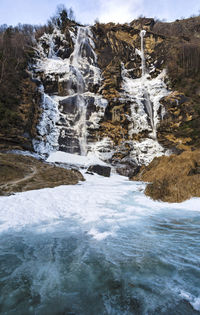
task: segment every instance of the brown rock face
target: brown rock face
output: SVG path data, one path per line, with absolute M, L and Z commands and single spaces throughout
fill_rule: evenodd
M 151 75 L 152 79 L 162 71 L 163 67 L 167 69 L 168 76 L 167 83 L 168 87 L 172 92 L 168 96 L 163 98 L 161 102 L 165 109 L 165 114 L 158 128 L 158 141 L 166 148 L 172 149 L 175 152 L 179 152 L 193 148 L 198 148 L 200 144 L 198 135 L 200 131 L 200 90 L 197 82 L 200 81 L 200 18 L 198 17 L 169 23 L 156 22 L 152 19 L 143 18 L 134 21 L 128 25 L 116 25 L 112 23 L 106 24 L 96 24 L 93 28 L 96 40 L 96 50 L 98 57 L 98 62 L 99 66 L 103 72 L 103 85 L 100 91 L 108 101 L 108 105 L 105 112 L 105 119 L 101 126 L 102 134 L 111 137 L 115 144 L 121 142 L 118 138 L 118 131 L 120 126 L 124 141 L 145 138 L 145 134 L 137 134 L 130 138 L 128 131 L 130 127 L 127 115 L 130 115 L 130 104 L 126 101 L 122 100 L 119 95 L 122 91 L 122 81 L 121 64 L 123 63 L 132 78 L 137 78 L 141 77 L 141 61 L 140 57 L 135 55 L 135 48 L 140 49 L 140 29 L 146 29 L 145 42 L 146 65 L 149 70 L 153 65 L 154 71 Z
M 14 107 L 16 108 L 12 110 L 12 116 L 15 117 L 15 120 L 8 118 L 8 120 L 0 121 L 0 150 L 11 149 L 19 149 L 32 150 L 32 138 L 34 138 L 36 134 L 36 127 L 38 122 L 40 111 L 39 105 L 40 103 L 40 96 L 36 83 L 32 81 L 28 76 L 27 78 L 22 80 L 19 88 L 21 89 L 20 101 L 19 105 Z
M 68 170 L 44 163 L 35 159 L 31 157 L 24 156 L 12 154 L 0 154 L 0 195 L 8 195 L 12 194 L 16 192 L 20 192 L 50 187 L 52 188 L 56 186 L 63 185 L 72 185 L 76 184 L 80 181 L 83 181 L 84 179 L 82 175 L 79 171 L 75 170 Z
M 166 113 L 163 120 L 160 123 L 158 130 L 158 139 L 163 146 L 180 151 L 189 150 L 192 148 L 199 147 L 200 143 L 199 138 L 200 127 L 198 122 L 200 118 L 196 110 L 194 102 L 191 98 L 187 97 L 182 93 L 176 91 L 171 93 L 167 96 L 162 99 L 162 103 L 166 109 Z
M 192 197 L 200 197 L 200 149 L 192 152 L 183 152 L 182 154 L 178 155 L 165 156 L 156 158 L 146 167 L 142 167 L 139 174 L 132 178 L 132 180 L 140 180 L 151 183 L 146 186 L 145 194 L 156 200 L 161 200 L 167 202 L 181 202 Z
M 104 116 L 99 124 L 99 128 L 88 128 L 88 140 L 95 141 L 108 137 L 116 147 L 133 140 L 141 141 L 149 136 L 149 130 L 144 130 L 138 133 L 130 133 L 131 100 L 123 97 L 123 85 L 122 70 L 124 65 L 131 79 L 141 78 L 141 56 L 135 51 L 141 47 L 140 30 L 146 30 L 144 41 L 144 51 L 146 59 L 146 67 L 149 71 L 152 79 L 158 76 L 165 67 L 169 76 L 166 81 L 168 88 L 171 92 L 168 96 L 164 97 L 161 102 L 165 109 L 165 116 L 160 120 L 157 132 L 157 138 L 161 145 L 177 152 L 199 148 L 200 118 L 200 18 L 196 17 L 169 23 L 157 22 L 152 19 L 143 18 L 135 20 L 128 24 L 121 25 L 112 23 L 104 24 L 97 23 L 91 28 L 93 33 L 98 66 L 101 70 L 102 78 L 101 87 L 97 84 L 89 87 L 90 92 L 98 93 L 108 101 Z M 32 149 L 32 138 L 36 137 L 36 127 L 40 114 L 41 97 L 38 91 L 37 84 L 30 79 L 25 71 L 27 63 L 33 58 L 32 48 L 29 58 L 23 58 L 23 68 L 19 73 L 16 84 L 19 88 L 12 93 L 17 95 L 15 101 L 8 99 L 9 111 L 3 118 L 9 117 L 8 122 L 0 118 L 0 149 L 17 148 Z M 73 28 L 75 35 L 77 23 L 64 23 L 61 29 L 65 39 L 57 38 L 55 44 L 58 58 L 69 58 L 74 49 L 74 42 L 70 32 Z M 60 96 L 67 95 L 69 82 L 64 80 L 59 82 L 58 78 L 44 77 L 42 73 L 38 73 L 45 88 L 45 93 L 53 93 Z M 2 97 L 0 101 L 4 99 L 4 94 L 9 95 L 9 89 L 5 87 L 11 80 L 11 76 L 6 77 L 8 71 L 3 71 L 4 81 L 4 89 L 0 91 Z M 4 59 L 0 59 L 0 73 L 6 64 Z M 129 154 L 129 149 L 125 150 L 124 145 L 123 158 Z M 12 67 L 18 69 L 17 59 Z M 70 142 L 71 132 L 69 138 L 61 140 Z M 12 45 L 14 55 L 16 45 Z M 43 34 L 42 30 L 40 35 L 38 31 L 38 38 Z M 43 47 L 48 51 L 50 47 Z M 48 29 L 43 31 L 48 33 Z

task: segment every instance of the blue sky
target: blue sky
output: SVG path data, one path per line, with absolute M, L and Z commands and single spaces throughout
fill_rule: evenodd
M 144 15 L 148 17 L 156 17 L 160 19 L 165 19 L 169 22 L 182 17 L 188 17 L 194 14 L 200 13 L 200 0 L 123 0 L 62 0 L 0 0 L 0 24 L 17 25 L 20 21 L 21 23 L 40 24 L 44 24 L 50 16 L 51 16 L 55 13 L 57 4 L 63 4 L 68 8 L 72 7 L 75 13 L 76 19 L 80 22 L 86 24 L 92 24 L 96 18 L 101 22 L 107 22 L 111 21 L 120 23 L 129 22 L 136 18 L 140 15 Z

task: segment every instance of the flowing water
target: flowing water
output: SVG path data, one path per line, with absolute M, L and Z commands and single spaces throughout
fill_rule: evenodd
M 200 313 L 200 212 L 199 198 L 180 204 L 167 204 L 151 201 L 142 192 L 143 184 L 131 182 L 119 176 L 113 176 L 109 179 L 87 175 L 87 181 L 79 185 L 73 186 L 62 186 L 52 189 L 46 189 L 18 194 L 14 196 L 0 198 L 0 229 L 1 233 L 0 244 L 0 313 L 9 315 L 38 314 L 98 315 L 107 314 L 114 315 L 127 314 L 147 314 L 184 315 Z

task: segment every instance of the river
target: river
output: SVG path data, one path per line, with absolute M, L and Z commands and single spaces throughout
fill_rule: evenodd
M 67 315 L 104 315 L 154 314 L 177 315 L 200 314 L 200 199 L 195 198 L 180 204 L 170 204 L 152 201 L 143 194 L 144 183 L 132 182 L 121 176 L 113 175 L 109 179 L 94 175 L 85 175 L 86 181 L 75 186 L 65 186 L 22 193 L 0 199 L 0 313 L 8 315 L 44 315 L 58 314 Z

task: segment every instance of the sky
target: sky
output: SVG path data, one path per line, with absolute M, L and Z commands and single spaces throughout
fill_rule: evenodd
M 196 15 L 200 13 L 200 0 L 122 0 L 47 0 L 0 0 L 0 24 L 17 25 L 18 23 L 39 24 L 44 24 L 50 16 L 55 14 L 57 5 L 64 4 L 68 8 L 72 7 L 77 21 L 83 24 L 93 24 L 94 20 L 98 19 L 101 22 L 109 22 L 122 23 L 129 22 L 141 15 L 148 17 L 155 17 L 161 20 L 171 21 L 185 17 L 186 18 L 196 14 Z

